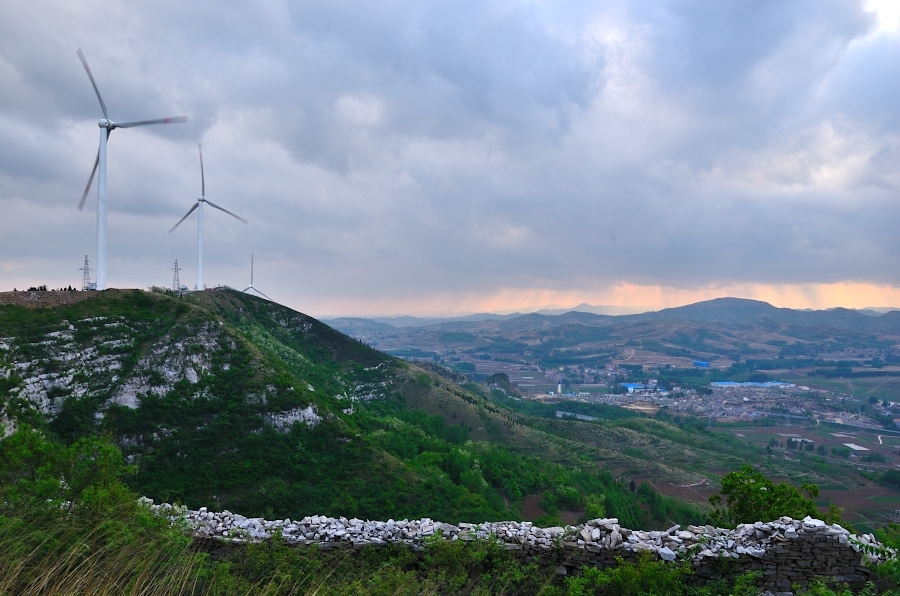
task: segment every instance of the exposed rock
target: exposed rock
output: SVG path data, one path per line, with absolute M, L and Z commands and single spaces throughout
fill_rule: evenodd
M 273 412 L 265 415 L 266 421 L 273 425 L 278 430 L 285 432 L 289 431 L 294 422 L 302 422 L 311 427 L 318 425 L 323 419 L 316 411 L 313 404 L 311 404 L 305 408 L 296 408 L 288 411 L 280 412 Z

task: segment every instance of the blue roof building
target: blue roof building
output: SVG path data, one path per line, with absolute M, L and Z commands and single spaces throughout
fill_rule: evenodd
M 626 388 L 629 393 L 633 393 L 637 389 L 644 389 L 647 387 L 643 384 L 639 383 L 620 383 L 619 385 Z

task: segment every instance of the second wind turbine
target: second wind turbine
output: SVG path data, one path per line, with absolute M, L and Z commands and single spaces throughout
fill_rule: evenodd
M 197 284 L 196 289 L 201 292 L 204 288 L 203 281 L 203 267 L 202 263 L 203 245 L 203 204 L 205 203 L 212 207 L 228 214 L 246 224 L 247 220 L 207 200 L 205 196 L 205 180 L 202 155 L 202 146 L 198 144 L 200 158 L 201 176 L 201 196 L 197 198 L 197 201 L 181 219 L 168 232 L 172 233 L 193 211 L 198 210 L 197 257 Z

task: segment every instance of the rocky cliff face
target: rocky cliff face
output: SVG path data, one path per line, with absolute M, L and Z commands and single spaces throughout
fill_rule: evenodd
M 183 384 L 188 398 L 202 398 L 206 389 L 200 380 L 230 370 L 229 354 L 242 353 L 254 375 L 265 377 L 271 372 L 264 356 L 242 337 L 240 331 L 207 311 L 137 291 L 111 291 L 71 308 L 60 307 L 50 310 L 7 312 L 3 335 L 0 339 L 0 375 L 7 381 L 0 405 L 8 422 L 7 433 L 19 419 L 35 421 L 29 410 L 51 421 L 58 419 L 65 408 L 76 409 L 94 418 L 96 427 L 112 406 L 135 410 L 148 398 L 168 396 L 179 384 Z M 261 383 L 254 393 L 243 396 L 250 401 L 267 403 L 267 393 L 278 391 L 271 383 Z M 300 393 L 313 393 L 306 389 L 310 384 L 300 379 Z
M 42 331 L 38 337 L 0 337 L 0 353 L 5 378 L 18 377 L 16 384 L 7 391 L 10 398 L 20 400 L 24 406 L 30 405 L 50 420 L 57 417 L 66 401 L 93 399 L 97 406 L 95 413 L 99 418 L 111 403 L 134 409 L 139 407 L 141 397 L 147 395 L 165 395 L 181 380 L 196 384 L 201 376 L 211 372 L 212 355 L 223 350 L 235 348 L 235 340 L 214 323 L 209 321 L 187 327 L 191 336 L 176 339 L 168 335 L 150 338 L 145 337 L 146 325 L 139 321 L 129 321 L 121 316 L 97 316 L 71 320 L 64 319 Z M 138 353 L 143 353 L 135 363 L 131 362 Z
M 354 403 L 389 396 L 398 370 L 387 358 L 309 317 L 272 303 L 229 290 L 202 292 L 184 299 L 141 291 L 113 290 L 99 293 L 63 292 L 52 301 L 43 293 L 5 293 L 0 300 L 0 423 L 8 435 L 21 423 L 46 427 L 66 441 L 91 433 L 111 432 L 129 460 L 139 467 L 135 485 L 159 497 L 190 499 L 204 496 L 226 501 L 249 488 L 238 483 L 239 469 L 268 456 L 264 451 L 291 448 L 270 434 L 289 435 L 296 422 L 308 430 L 330 420 L 329 429 L 316 440 L 327 443 L 346 438 L 350 431 L 333 414 L 351 411 Z M 266 463 L 242 474 L 249 485 L 270 475 Z M 220 458 L 232 459 L 234 468 L 212 473 L 211 461 Z

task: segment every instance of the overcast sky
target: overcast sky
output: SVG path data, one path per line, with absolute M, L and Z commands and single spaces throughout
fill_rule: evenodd
M 96 260 L 96 191 L 81 213 L 76 208 L 96 154 L 101 110 L 75 50 L 82 47 L 114 121 L 188 115 L 188 124 L 115 130 L 109 144 L 109 286 L 170 285 L 176 257 L 186 286 L 196 280 L 196 217 L 167 234 L 201 192 L 197 142 L 203 142 L 208 198 L 250 220 L 247 226 L 218 211 L 204 212 L 204 281 L 243 289 L 249 282 L 251 252 L 256 256 L 255 286 L 286 305 L 314 315 L 439 314 L 588 303 L 657 308 L 725 295 L 759 298 L 787 307 L 900 305 L 900 0 L 519 2 L 390 0 L 381 2 L 221 1 L 6 0 L 0 4 L 0 288 L 79 285 L 84 254 Z

